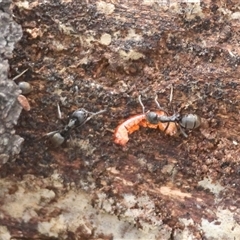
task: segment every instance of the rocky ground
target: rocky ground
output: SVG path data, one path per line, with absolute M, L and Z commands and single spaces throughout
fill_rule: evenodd
M 33 91 L 26 96 L 31 106 L 31 111 L 22 111 L 15 130 L 24 140 L 20 154 L 15 158 L 5 160 L 0 172 L 0 235 L 1 239 L 172 239 L 240 239 L 240 152 L 239 148 L 240 82 L 240 4 L 236 1 L 221 2 L 204 0 L 199 3 L 177 3 L 173 1 L 100 1 L 96 0 L 76 1 L 67 0 L 37 1 L 15 1 L 12 6 L 12 17 L 23 28 L 23 36 L 16 45 L 10 63 L 9 79 L 28 69 L 16 82 L 25 81 L 33 85 Z M 202 117 L 202 127 L 188 132 L 187 139 L 181 133 L 169 137 L 157 129 L 142 128 L 130 135 L 130 139 L 126 146 L 116 145 L 113 141 L 113 134 L 116 127 L 126 119 L 143 111 L 137 99 L 140 94 L 147 110 L 157 110 L 154 100 L 157 93 L 160 104 L 170 113 L 179 112 L 183 115 L 193 113 Z M 83 126 L 72 131 L 70 139 L 61 146 L 54 148 L 45 135 L 49 132 L 62 129 L 68 122 L 68 116 L 75 110 L 82 107 L 93 113 L 106 108 L 106 112 L 93 118 Z M 173 86 L 173 101 L 169 107 L 170 86 Z M 58 103 L 64 117 L 59 120 L 57 109 Z

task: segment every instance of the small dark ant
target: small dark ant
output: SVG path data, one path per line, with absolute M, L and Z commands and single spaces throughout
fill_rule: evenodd
M 106 110 L 101 110 L 95 113 L 91 112 L 88 111 L 83 108 L 80 108 L 73 112 L 71 115 L 68 123 L 63 129 L 47 133 L 45 136 L 48 138 L 54 147 L 58 147 L 64 143 L 70 136 L 71 131 L 75 128 L 81 127 L 82 126 L 92 118 L 95 116 L 104 112 L 106 112 Z M 61 114 L 59 106 L 58 105 L 58 111 L 60 117 L 61 115 Z

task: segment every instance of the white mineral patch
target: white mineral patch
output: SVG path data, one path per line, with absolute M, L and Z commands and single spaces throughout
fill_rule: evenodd
M 0 226 L 0 239 L 3 240 L 7 240 L 11 239 L 11 235 L 10 235 L 8 230 L 7 227 L 3 226 Z
M 205 234 L 206 239 L 218 240 L 219 239 L 240 239 L 240 226 L 235 220 L 233 216 L 233 213 L 231 212 L 227 209 L 222 209 L 218 210 L 217 215 L 218 219 L 215 221 L 210 222 L 206 219 L 202 219 L 201 227 Z
M 240 12 L 234 12 L 231 16 L 232 19 L 240 19 Z
M 104 45 L 109 45 L 111 43 L 111 39 L 112 39 L 110 34 L 105 33 L 101 36 L 100 41 L 100 43 Z
M 212 179 L 206 178 L 205 178 L 201 181 L 199 181 L 198 185 L 206 189 L 208 189 L 213 193 L 215 194 L 213 195 L 217 195 L 224 189 L 219 183 L 215 182 L 214 184 L 211 180 Z
M 15 180 L 9 179 L 0 179 L 0 197 L 5 200 L 1 208 L 5 213 L 13 218 L 17 221 L 24 221 L 26 224 L 33 219 L 39 218 L 37 213 L 40 208 L 44 208 L 51 212 L 58 210 L 59 214 L 47 220 L 38 221 L 38 232 L 46 236 L 58 238 L 63 235 L 68 231 L 75 232 L 79 229 L 87 235 L 92 237 L 99 236 L 100 234 L 112 236 L 113 239 L 137 239 L 141 240 L 169 239 L 171 234 L 171 228 L 163 224 L 160 217 L 155 212 L 155 204 L 148 195 L 137 196 L 133 194 L 127 194 L 123 195 L 123 200 L 116 205 L 115 200 L 111 199 L 104 193 L 98 193 L 99 204 L 93 208 L 91 204 L 92 197 L 90 193 L 85 192 L 79 189 L 72 189 L 57 196 L 54 191 L 48 189 L 49 186 L 56 186 L 60 187 L 62 184 L 62 180 L 56 171 L 51 178 L 45 179 L 38 179 L 31 175 L 25 175 L 22 181 L 18 181 L 18 187 L 14 193 L 8 194 L 10 189 L 15 186 Z M 227 209 L 221 209 L 217 211 L 216 221 L 210 222 L 206 219 L 202 219 L 201 226 L 198 226 L 203 232 L 207 239 L 239 239 L 240 233 L 240 227 L 233 216 L 239 214 L 233 205 L 232 212 Z M 192 220 L 180 219 L 186 227 L 185 229 L 175 233 L 175 239 L 194 239 L 190 230 L 193 224 Z M 0 226 L 0 239 L 6 240 L 10 239 L 8 231 L 5 227 Z M 122 209 L 122 213 L 117 215 L 113 214 L 116 207 L 120 210 Z M 135 219 L 139 219 L 140 229 L 135 225 Z M 179 193 L 174 192 L 174 196 L 179 196 Z M 49 200 L 54 199 L 54 201 Z
M 95 4 L 97 5 L 97 9 L 98 11 L 107 15 L 108 15 L 114 12 L 115 8 L 115 6 L 113 4 L 104 2 L 105 1 L 99 1 Z
M 125 39 L 125 40 L 129 40 L 138 41 L 143 40 L 143 38 L 139 33 L 138 35 L 135 31 L 135 29 L 130 29 L 128 30 L 128 34 Z
M 137 60 L 141 58 L 144 58 L 144 55 L 142 53 L 132 50 L 128 51 L 130 52 L 123 51 L 125 50 L 121 50 L 120 49 L 119 54 L 124 60 L 131 60 L 129 59 L 133 60 Z

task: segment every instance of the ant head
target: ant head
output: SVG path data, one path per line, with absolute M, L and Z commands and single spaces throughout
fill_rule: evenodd
M 159 122 L 158 118 L 158 114 L 154 112 L 150 111 L 149 110 L 146 114 L 146 118 L 149 123 L 152 124 L 158 124 Z
M 79 109 L 75 111 L 74 111 L 70 117 L 70 120 L 74 120 L 76 121 L 75 125 L 79 125 L 83 124 L 86 120 L 89 114 L 85 109 Z

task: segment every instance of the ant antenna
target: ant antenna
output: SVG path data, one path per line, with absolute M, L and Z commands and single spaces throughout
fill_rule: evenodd
M 155 102 L 158 108 L 162 111 L 168 115 L 168 112 L 161 107 L 158 101 L 158 96 L 157 93 L 154 99 Z
M 86 119 L 87 120 L 83 123 L 85 123 L 91 119 L 93 117 L 97 115 L 107 111 L 106 109 L 102 110 L 99 111 L 95 113 L 91 112 L 88 111 L 84 109 L 85 112 L 91 115 Z
M 170 94 L 169 101 L 170 105 L 171 105 L 173 97 L 173 85 L 171 84 Z
M 140 104 L 142 108 L 143 114 L 145 114 L 145 107 L 142 102 L 141 99 L 141 95 L 139 95 L 138 98 Z
M 162 110 L 162 109 L 158 101 L 158 96 L 157 93 L 154 99 L 155 102 L 159 109 Z
M 175 112 L 174 108 L 172 104 L 173 96 L 173 84 L 171 84 L 170 89 L 169 103 L 169 107 L 170 107 L 172 112 L 175 114 Z

